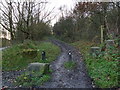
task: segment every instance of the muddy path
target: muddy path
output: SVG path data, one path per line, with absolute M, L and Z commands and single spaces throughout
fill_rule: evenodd
M 92 88 L 92 83 L 90 78 L 87 73 L 87 71 L 85 67 L 85 65 L 83 61 L 82 56 L 78 50 L 77 50 L 73 47 L 65 43 L 58 40 L 52 40 L 50 41 L 61 48 L 61 55 L 51 64 L 51 68 L 53 69 L 52 79 L 51 81 L 44 84 L 45 85 L 41 87 L 48 88 Z M 77 63 L 76 68 L 73 70 L 67 70 L 64 66 L 64 62 L 69 61 L 69 57 L 68 54 L 69 50 L 71 51 L 72 55 L 72 60 Z
M 61 41 L 57 40 L 51 40 L 49 41 L 56 45 L 60 47 L 61 49 L 61 53 L 55 61 L 51 63 L 50 67 L 51 67 L 53 71 L 52 75 L 52 79 L 44 84 L 44 85 L 36 87 L 37 88 L 92 88 L 92 83 L 90 78 L 87 73 L 87 71 L 85 67 L 85 65 L 83 61 L 82 56 L 78 50 L 77 50 L 73 47 Z M 14 72 L 2 72 L 2 86 L 3 86 L 13 87 L 14 89 L 14 86 L 12 82 L 15 78 L 24 72 L 25 71 L 16 71 Z M 64 67 L 64 62 L 65 62 L 69 61 L 69 57 L 68 54 L 69 50 L 71 51 L 72 55 L 72 59 L 75 63 L 76 61 L 76 68 L 72 70 L 69 70 Z

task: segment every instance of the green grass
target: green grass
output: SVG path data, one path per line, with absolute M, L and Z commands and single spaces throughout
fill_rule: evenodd
M 76 63 L 72 61 L 68 61 L 64 63 L 64 67 L 67 69 L 74 69 L 76 67 Z
M 95 43 L 91 42 L 84 41 L 80 41 L 78 42 L 72 43 L 72 45 L 73 45 L 80 50 L 81 53 L 83 53 L 87 69 L 88 69 L 88 72 L 90 76 L 94 81 L 94 82 L 96 85 L 97 86 L 101 88 L 109 88 L 116 87 L 120 86 L 118 82 L 119 82 L 118 78 L 119 74 L 118 65 L 119 64 L 118 60 L 120 59 L 119 57 L 120 55 L 117 54 L 119 54 L 115 48 L 113 50 L 109 50 L 104 52 L 100 52 L 102 53 L 96 57 L 94 57 L 90 55 L 89 56 L 89 51 L 91 46 L 98 46 Z
M 104 58 L 94 58 L 90 56 L 86 56 L 86 63 L 89 73 L 89 74 L 93 80 L 94 80 L 96 85 L 99 87 L 103 88 L 107 88 L 114 87 L 119 85 L 118 82 L 118 71 L 119 73 L 118 68 L 118 62 L 114 61 L 109 61 Z
M 59 47 L 58 47 L 55 45 L 49 42 L 39 42 L 27 41 L 22 44 L 13 45 L 13 46 L 4 50 L 3 49 L 2 58 L 2 67 L 3 71 L 19 70 L 25 69 L 28 65 L 30 63 L 34 62 L 38 62 L 45 63 L 43 62 L 49 63 L 56 59 L 57 56 L 59 55 L 60 51 Z M 37 56 L 34 58 L 24 57 L 26 56 L 22 55 L 22 52 L 25 50 L 29 50 L 27 49 L 36 50 L 37 52 Z M 41 60 L 41 52 L 44 50 L 46 52 L 46 56 L 47 60 L 45 61 Z
M 27 72 L 23 74 L 18 77 L 17 76 L 16 82 L 13 83 L 17 86 L 19 86 L 20 85 L 26 87 L 35 86 L 39 86 L 51 79 L 51 75 L 49 74 L 40 75 L 42 74 L 39 72 L 29 73 Z
M 38 42 L 32 41 L 27 40 L 27 41 L 23 42 L 25 43 L 14 45 L 11 47 L 4 50 L 3 51 L 2 65 L 3 67 L 2 66 L 3 71 L 7 71 L 22 70 L 27 68 L 28 64 L 34 62 L 49 63 L 56 59 L 56 58 L 60 53 L 60 48 L 57 46 L 49 42 Z M 30 73 L 32 72 L 26 72 L 18 77 L 16 79 L 14 83 L 16 86 L 20 86 L 20 85 L 25 87 L 34 86 L 39 86 L 51 79 L 51 75 L 50 74 L 52 71 L 50 68 L 49 73 L 45 74 L 42 73 L 42 70 L 39 72 Z M 46 60 L 41 60 L 41 52 L 44 51 L 46 52 Z
M 80 41 L 72 43 L 73 47 L 74 46 L 78 49 L 79 49 L 80 52 L 85 55 L 87 53 L 88 53 L 91 46 L 95 46 L 96 44 L 92 42 L 86 41 Z

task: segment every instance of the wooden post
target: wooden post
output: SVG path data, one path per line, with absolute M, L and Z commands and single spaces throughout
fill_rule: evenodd
M 101 25 L 101 43 L 103 43 L 104 39 L 103 33 L 104 29 L 103 30 L 103 25 Z
M 68 53 L 69 60 L 72 60 L 72 54 L 70 50 Z
M 46 60 L 46 52 L 44 51 L 42 51 L 42 60 Z

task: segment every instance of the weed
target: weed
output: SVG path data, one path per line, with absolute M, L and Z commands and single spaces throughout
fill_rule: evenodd
M 72 61 L 68 61 L 64 63 L 64 67 L 67 69 L 74 69 L 76 67 L 76 63 Z

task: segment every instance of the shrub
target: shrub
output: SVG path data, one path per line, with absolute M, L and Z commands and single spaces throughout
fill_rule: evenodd
M 120 72 L 119 73 L 119 68 L 118 64 L 119 66 L 120 54 L 118 49 L 115 44 L 115 47 L 110 47 L 110 48 L 106 50 L 105 48 L 105 44 L 104 43 L 100 45 L 101 48 L 101 50 L 100 54 L 95 57 L 90 55 L 89 52 L 89 51 L 91 47 L 92 46 L 94 45 L 95 46 L 99 46 L 99 45 L 96 45 L 93 43 L 92 42 L 80 41 L 81 42 L 76 42 L 71 45 L 73 45 L 77 47 L 81 52 L 82 53 L 83 53 L 87 69 L 88 69 L 88 72 L 90 76 L 93 80 L 96 86 L 102 88 L 106 88 L 119 87 L 119 78 L 118 80 Z
M 118 81 L 119 72 L 118 67 L 118 62 L 120 61 L 118 61 L 120 58 L 120 53 L 119 53 L 117 48 L 115 47 L 110 47 L 110 48 L 106 50 L 101 52 L 101 54 L 95 57 L 94 57 L 90 55 L 86 55 L 85 59 L 86 63 L 89 73 L 89 74 L 94 81 L 97 86 L 102 88 L 106 88 L 115 87 L 119 86 Z

